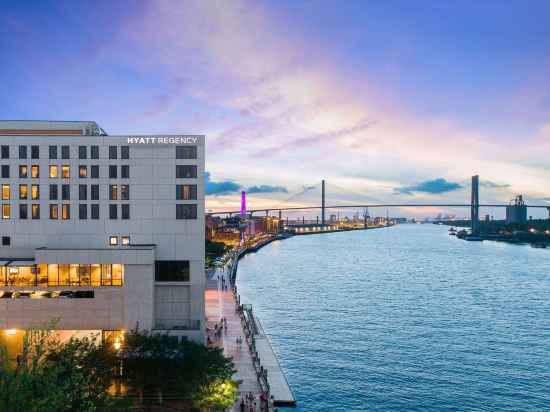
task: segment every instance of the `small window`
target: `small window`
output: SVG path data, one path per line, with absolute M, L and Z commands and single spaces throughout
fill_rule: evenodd
M 197 166 L 195 165 L 176 165 L 176 178 L 196 178 L 197 176 Z
M 116 236 L 110 236 L 109 239 L 109 245 L 112 246 L 117 246 L 118 244 L 118 237 Z
M 197 200 L 197 185 L 176 185 L 176 200 Z
M 99 204 L 91 204 L 91 219 L 97 220 L 100 216 L 99 209 Z
M 65 220 L 69 220 L 70 218 L 70 205 L 68 204 L 63 204 L 62 207 L 62 219 Z
M 39 166 L 37 165 L 32 165 L 31 168 L 31 177 L 34 178 L 39 178 L 40 173 L 39 172 Z
M 118 190 L 117 185 L 109 185 L 109 200 L 118 200 Z
M 109 207 L 109 219 L 113 220 L 117 219 L 117 214 L 118 209 L 116 204 L 110 204 Z
M 58 176 L 58 166 L 54 165 L 50 165 L 49 168 L 49 177 L 52 178 L 57 178 Z
M 109 178 L 117 178 L 117 166 L 115 165 L 110 165 L 109 168 Z
M 130 244 L 130 237 L 128 236 L 121 236 L 121 242 L 122 246 L 129 246 Z
M 27 204 L 20 204 L 19 207 L 19 215 L 20 219 L 27 219 L 28 217 L 28 208 Z
M 57 184 L 50 184 L 49 187 L 49 199 L 52 200 L 57 200 L 58 198 L 58 188 Z
M 25 165 L 20 165 L 19 168 L 19 177 L 22 178 L 27 178 L 28 176 L 28 167 Z
M 91 148 L 91 159 L 99 159 L 99 146 L 95 145 L 92 145 Z
M 91 200 L 99 200 L 99 185 L 95 184 L 97 185 L 91 185 L 90 196 Z
M 126 220 L 130 219 L 130 205 L 128 204 L 122 204 L 121 207 L 121 219 Z
M 131 177 L 129 175 L 129 165 L 122 165 L 121 168 L 121 178 L 127 178 Z
M 121 185 L 120 189 L 121 200 L 129 200 L 130 198 L 130 192 L 129 185 Z
M 31 148 L 31 158 L 34 159 L 39 159 L 39 146 L 37 145 L 32 145 Z
M 109 159 L 117 159 L 117 146 L 109 146 Z
M 1 170 L 2 179 L 3 178 L 10 178 L 10 166 L 8 165 L 2 165 Z
M 87 146 L 79 146 L 79 159 L 87 159 Z
M 176 146 L 176 159 L 196 159 L 197 157 L 197 147 L 195 146 Z
M 79 185 L 79 200 L 87 200 L 87 185 L 83 184 Z
M 8 184 L 2 184 L 2 200 L 10 200 L 10 185 Z
M 62 159 L 69 159 L 70 157 L 70 146 L 64 145 L 62 146 L 61 147 L 61 155 Z
M 49 148 L 49 159 L 57 159 L 57 146 L 53 145 L 50 145 Z
M 3 204 L 2 207 L 2 219 L 10 219 L 10 205 L 8 204 Z
M 40 219 L 40 205 L 38 204 L 33 204 L 31 207 L 32 219 Z
M 31 184 L 31 199 L 34 200 L 39 200 L 40 198 L 40 186 L 38 185 L 33 184 L 32 186 Z
M 65 179 L 71 178 L 70 177 L 70 166 L 68 165 L 62 165 L 61 168 L 61 177 Z
M 62 200 L 70 200 L 70 185 L 66 184 L 62 185 Z
M 181 220 L 193 219 L 197 219 L 197 205 L 195 204 L 177 204 L 176 207 L 176 219 Z
M 8 159 L 10 157 L 9 154 L 9 146 L 7 145 L 1 145 L 1 158 L 4 159 Z
M 11 242 L 11 238 L 8 236 L 2 236 L 2 246 L 10 246 Z
M 91 179 L 92 178 L 99 178 L 99 165 L 91 165 L 90 170 Z
M 19 159 L 26 159 L 27 157 L 27 146 L 20 145 L 19 148 Z
M 121 146 L 121 159 L 129 159 L 129 146 Z
M 79 168 L 79 178 L 86 178 L 87 176 L 87 166 L 85 165 L 80 165 Z
M 19 185 L 19 199 L 24 200 L 28 199 L 28 186 L 24 184 L 23 185 Z
M 59 218 L 58 213 L 58 205 L 56 204 L 51 204 L 49 205 L 50 219 L 52 220 L 56 220 Z
M 87 218 L 87 205 L 85 204 L 79 204 L 79 219 L 82 220 L 86 220 Z

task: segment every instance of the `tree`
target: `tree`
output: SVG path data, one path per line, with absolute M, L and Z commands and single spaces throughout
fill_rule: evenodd
M 212 382 L 206 385 L 202 386 L 195 396 L 194 405 L 199 408 L 204 408 L 218 410 L 225 410 L 234 405 L 238 398 L 237 390 L 239 385 L 233 381 L 220 379 Z

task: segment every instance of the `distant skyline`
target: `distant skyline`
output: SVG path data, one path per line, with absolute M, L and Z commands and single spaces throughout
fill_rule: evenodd
M 462 202 L 469 198 L 469 176 L 481 175 L 481 202 L 506 202 L 522 192 L 529 202 L 550 203 L 550 2 L 546 1 L 217 1 L 168 1 L 116 2 L 102 0 L 93 2 L 63 1 L 1 1 L 0 38 L 2 92 L 0 96 L 0 119 L 96 120 L 109 134 L 193 133 L 207 135 L 207 208 L 239 208 L 240 190 L 247 190 L 249 208 L 280 204 L 286 199 L 303 205 L 317 199 L 304 188 L 318 184 L 323 177 L 340 199 L 352 201 L 405 202 L 441 201 Z M 435 214 L 440 210 L 420 211 L 408 210 L 407 214 Z

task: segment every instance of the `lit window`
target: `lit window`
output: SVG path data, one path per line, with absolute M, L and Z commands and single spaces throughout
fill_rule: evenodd
M 54 204 L 51 204 L 50 207 L 50 219 L 57 220 L 58 218 L 58 205 Z
M 31 185 L 31 198 L 34 200 L 36 200 L 40 198 L 40 194 L 39 185 L 33 185 L 35 184 Z
M 5 219 L 9 219 L 10 217 L 10 205 L 8 204 L 3 204 L 2 207 L 2 218 Z
M 32 219 L 40 219 L 40 205 L 36 204 L 31 205 Z
M 80 165 L 79 168 L 79 177 L 82 178 L 86 178 L 87 176 L 87 166 L 83 165 Z
M 68 165 L 64 165 L 61 167 L 62 177 L 63 178 L 70 178 L 70 166 Z
M 58 167 L 55 165 L 50 165 L 49 168 L 49 177 L 52 178 L 57 178 L 58 176 Z
M 130 237 L 128 236 L 122 236 L 121 239 L 121 244 L 124 246 L 128 246 L 130 243 Z
M 20 165 L 19 168 L 19 177 L 22 178 L 27 178 L 28 176 L 28 167 L 25 165 Z
M 2 200 L 10 200 L 10 188 L 9 184 L 3 184 L 2 187 Z
M 32 165 L 31 168 L 31 177 L 34 178 L 39 178 L 39 166 L 37 165 Z
M 65 220 L 69 220 L 70 218 L 70 205 L 68 204 L 63 204 L 62 207 L 62 219 Z
M 109 244 L 110 246 L 114 246 L 118 245 L 118 237 L 116 236 L 110 236 L 109 239 Z
M 118 196 L 118 194 L 117 185 L 109 185 L 109 199 L 112 200 L 117 200 Z
M 23 200 L 27 199 L 28 197 L 28 186 L 26 185 L 19 185 L 19 198 Z
M 129 185 L 121 185 L 121 191 L 120 196 L 121 194 L 121 200 L 129 200 L 130 197 L 129 190 L 130 192 Z

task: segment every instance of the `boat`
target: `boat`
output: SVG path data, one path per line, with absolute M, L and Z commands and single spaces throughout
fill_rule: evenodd
M 452 236 L 456 236 L 457 232 L 455 228 L 453 227 L 452 226 L 449 230 L 449 235 Z

